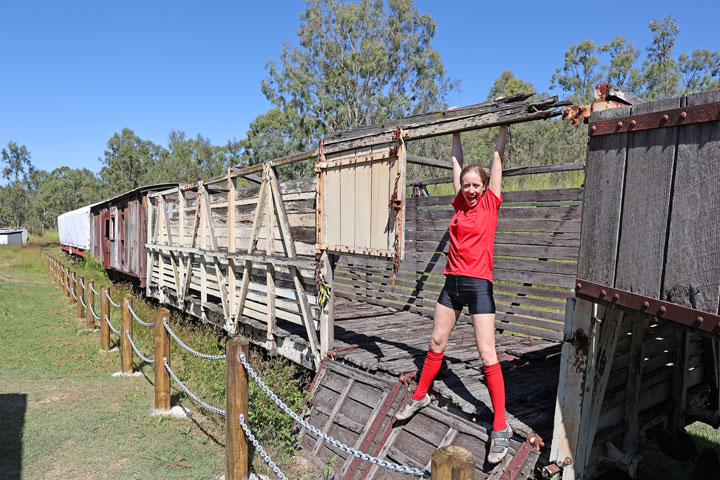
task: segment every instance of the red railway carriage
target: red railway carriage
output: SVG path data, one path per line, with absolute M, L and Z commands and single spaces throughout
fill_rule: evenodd
M 91 206 L 90 212 L 91 236 L 91 253 L 94 258 L 103 263 L 104 267 L 110 271 L 138 282 L 141 288 L 145 288 L 146 276 L 146 256 L 145 245 L 147 241 L 148 211 L 148 193 L 177 187 L 178 183 L 166 183 L 156 185 L 144 186 Z

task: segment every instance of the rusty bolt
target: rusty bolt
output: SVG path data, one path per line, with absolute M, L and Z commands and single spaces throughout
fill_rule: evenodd
M 666 114 L 665 113 L 662 117 L 663 122 L 664 121 L 668 121 L 669 120 L 669 116 Z
M 620 299 L 620 295 L 617 293 L 616 292 L 613 296 L 614 301 L 618 301 Z
M 636 120 L 631 120 L 630 124 L 634 127 L 636 124 L 637 123 Z
M 697 316 L 697 319 L 696 319 L 698 323 L 702 324 L 704 322 L 704 318 L 701 316 Z
M 600 291 L 602 297 L 605 297 L 607 293 L 606 290 L 602 289 L 601 292 Z
M 687 113 L 685 112 L 681 112 L 680 117 L 684 119 L 685 118 L 687 117 Z
M 643 309 L 649 309 L 650 307 L 650 305 L 648 301 L 644 301 L 643 304 Z
M 661 306 L 659 310 L 659 312 L 661 315 L 665 313 L 666 313 L 667 310 L 665 306 Z
M 622 121 L 618 121 L 617 124 L 618 127 L 622 127 L 623 126 L 623 122 Z

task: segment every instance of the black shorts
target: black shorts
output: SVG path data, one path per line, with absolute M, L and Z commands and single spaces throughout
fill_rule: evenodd
M 496 310 L 493 295 L 493 284 L 489 280 L 448 274 L 443 288 L 438 299 L 438 303 L 454 310 L 461 311 L 463 306 L 467 305 L 471 315 L 476 314 L 494 314 Z

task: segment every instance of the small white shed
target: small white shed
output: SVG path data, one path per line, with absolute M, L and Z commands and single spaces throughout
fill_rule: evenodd
M 24 242 L 23 243 L 23 239 L 27 235 L 25 229 L 0 229 L 0 245 L 17 245 L 22 246 Z

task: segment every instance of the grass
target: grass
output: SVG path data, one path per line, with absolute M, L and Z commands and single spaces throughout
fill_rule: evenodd
M 218 478 L 224 471 L 224 419 L 199 408 L 172 384 L 171 404 L 187 406 L 193 413 L 190 419 L 172 419 L 152 416 L 154 370 L 135 357 L 135 369 L 144 373 L 141 377 L 112 378 L 111 374 L 120 369 L 119 351 L 100 353 L 98 334 L 86 331 L 83 320 L 75 318 L 75 310 L 50 279 L 38 248 L 0 248 L 0 443 L 0 477 L 32 479 L 111 478 Z M 268 400 L 251 385 L 251 426 L 283 471 L 294 478 L 311 475 L 305 463 L 294 457 L 294 437 L 290 434 L 291 421 L 266 405 Z M 171 351 L 173 370 L 196 394 L 213 405 L 224 407 L 225 362 L 211 362 L 195 358 L 173 344 Z M 266 380 L 291 407 L 297 410 L 303 400 L 307 379 L 297 368 L 281 359 L 251 352 L 251 362 Z M 185 318 L 173 314 L 170 325 L 184 341 L 197 350 L 213 354 L 222 351 L 223 333 L 199 326 Z M 87 280 L 94 280 L 96 290 L 109 282 L 104 271 L 92 262 L 72 267 Z M 153 349 L 151 332 L 135 323 L 133 337 L 139 349 L 149 355 Z M 135 295 L 133 306 L 139 317 L 149 322 L 156 307 Z M 112 287 L 112 297 L 117 303 L 123 294 L 133 292 L 129 285 Z M 251 465 L 259 472 L 268 472 L 264 462 L 256 455 Z M 111 308 L 111 323 L 119 328 L 119 310 Z M 53 240 L 39 239 L 34 245 L 48 245 Z M 117 336 L 111 335 L 111 347 L 118 344 Z

